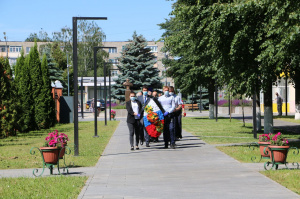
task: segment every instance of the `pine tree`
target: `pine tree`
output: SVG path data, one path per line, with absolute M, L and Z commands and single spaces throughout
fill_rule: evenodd
M 43 103 L 43 98 L 41 90 L 42 90 L 43 81 L 42 78 L 41 63 L 38 50 L 37 47 L 37 43 L 35 42 L 34 46 L 31 50 L 29 54 L 29 62 L 31 80 L 32 92 L 32 96 L 34 103 L 33 102 L 34 110 L 34 128 L 40 128 L 43 126 L 42 123 L 44 118 L 43 117 L 44 115 L 42 107 L 44 106 Z
M 145 39 L 142 35 L 138 36 L 136 32 L 134 32 L 132 42 L 126 45 L 122 52 L 122 56 L 119 58 L 120 64 L 117 66 L 121 74 L 117 76 L 119 78 L 115 80 L 116 84 L 113 86 L 114 90 L 112 96 L 120 100 L 125 100 L 125 89 L 123 83 L 128 79 L 133 85 L 132 89 L 135 90 L 141 89 L 142 86 L 145 85 L 152 88 L 161 88 L 161 77 L 159 77 L 159 70 L 154 67 L 155 62 L 155 56 L 150 51 L 152 50 L 149 48 L 147 48 L 147 43 Z

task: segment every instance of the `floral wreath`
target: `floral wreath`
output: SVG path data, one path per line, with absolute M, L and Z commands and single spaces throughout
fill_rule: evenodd
M 163 124 L 159 119 L 159 117 L 157 113 L 153 112 L 153 108 L 149 105 L 147 105 L 144 110 L 145 110 L 146 113 L 147 111 L 147 118 L 150 123 L 154 124 L 156 131 L 160 133 L 163 133 Z

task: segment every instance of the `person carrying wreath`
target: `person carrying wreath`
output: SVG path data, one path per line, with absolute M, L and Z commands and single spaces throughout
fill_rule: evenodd
M 159 97 L 158 101 L 160 102 L 165 112 L 164 113 L 164 123 L 163 136 L 165 144 L 165 147 L 163 148 L 168 148 L 169 141 L 170 141 L 170 145 L 172 149 L 175 149 L 175 140 L 174 121 L 174 117 L 173 113 L 175 109 L 175 101 L 174 97 L 169 94 L 169 88 L 168 86 L 164 86 L 163 88 L 164 94 L 163 96 Z
M 169 89 L 169 94 L 174 97 L 175 102 L 174 119 L 174 125 L 176 140 L 180 139 L 178 138 L 182 139 L 182 106 L 182 101 L 180 96 L 178 95 L 176 95 L 175 90 L 173 86 L 170 86 Z
M 140 114 L 142 107 L 141 103 L 137 100 L 136 95 L 134 92 L 131 92 L 130 95 L 130 101 L 126 102 L 126 108 L 128 112 L 127 117 L 127 124 L 129 131 L 129 139 L 131 147 L 131 150 L 134 150 L 134 134 L 135 136 L 135 142 L 136 150 L 140 149 L 139 148 L 139 138 L 141 127 L 140 118 Z

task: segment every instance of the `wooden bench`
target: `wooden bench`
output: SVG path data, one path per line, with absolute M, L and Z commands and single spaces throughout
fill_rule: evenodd
M 199 109 L 198 104 L 184 104 L 185 111 L 186 110 L 192 110 L 192 107 L 194 110 L 198 110 Z

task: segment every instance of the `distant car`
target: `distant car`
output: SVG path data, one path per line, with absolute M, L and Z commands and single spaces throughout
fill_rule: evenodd
M 105 101 L 102 99 L 98 99 L 97 102 L 97 108 L 99 108 L 99 106 L 102 111 L 105 110 Z

